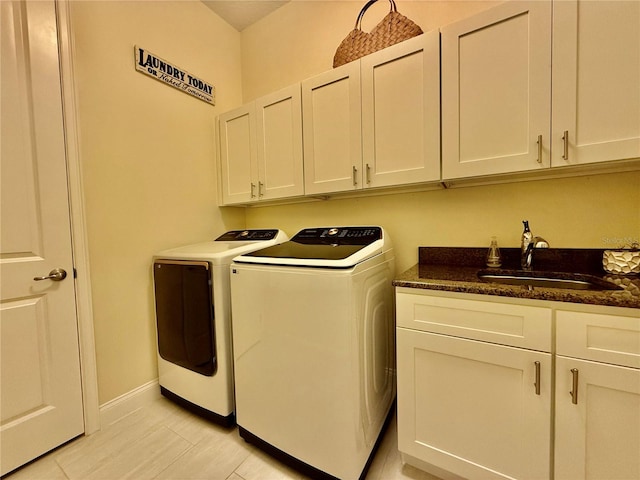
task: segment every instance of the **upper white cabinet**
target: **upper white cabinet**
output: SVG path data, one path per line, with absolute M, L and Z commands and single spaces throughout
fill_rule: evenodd
M 442 179 L 450 179 L 537 170 L 543 168 L 640 158 L 640 3 L 636 1 L 561 0 L 557 1 L 510 1 L 474 16 L 442 28 Z
M 300 84 L 288 88 L 256 100 L 256 127 L 258 171 L 259 186 L 258 193 L 259 199 L 266 200 L 300 195 L 304 194 L 301 104 Z
M 418 37 L 361 58 L 362 110 L 362 130 L 364 187 L 378 187 L 440 180 L 440 80 L 439 31 L 432 31 Z
M 218 121 L 220 149 L 219 153 L 222 201 L 224 205 L 254 201 L 255 196 L 256 181 L 253 176 L 253 171 L 257 175 L 257 159 L 255 133 L 255 105 L 252 103 L 220 115 Z
M 640 1 L 586 1 L 564 0 L 553 2 L 553 59 L 552 76 L 553 106 L 551 156 L 552 167 L 640 157 Z
M 309 79 L 298 85 L 265 97 L 219 117 L 221 187 L 223 204 L 230 205 L 308 195 L 319 195 L 494 175 L 546 171 L 556 167 L 640 159 L 640 2 L 624 0 L 510 0 L 478 14 L 392 46 Z
M 471 17 L 442 28 L 442 179 L 448 179 L 532 170 L 549 166 L 549 143 L 551 112 L 551 3 L 544 1 L 510 1 Z
M 400 43 L 328 72 L 302 82 L 305 167 L 305 192 L 309 195 L 439 180 L 440 175 L 439 158 L 439 85 L 439 33 L 434 31 Z
M 220 159 L 223 204 L 227 205 L 299 196 L 304 194 L 300 85 L 295 85 L 258 99 L 249 104 L 219 116 Z
M 360 62 L 352 62 L 302 82 L 304 149 L 305 194 L 316 194 L 354 189 L 358 187 L 362 162 L 361 123 Z

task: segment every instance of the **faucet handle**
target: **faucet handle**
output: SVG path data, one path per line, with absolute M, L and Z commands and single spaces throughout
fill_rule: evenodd
M 534 248 L 549 248 L 549 244 L 544 238 L 535 236 L 532 241 L 533 247 Z

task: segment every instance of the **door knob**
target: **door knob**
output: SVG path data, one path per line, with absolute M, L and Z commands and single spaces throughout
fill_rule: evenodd
M 58 268 L 57 268 L 50 271 L 48 276 L 37 277 L 33 277 L 35 281 L 40 281 L 49 279 L 53 281 L 61 281 L 65 279 L 67 275 L 67 273 L 64 269 Z

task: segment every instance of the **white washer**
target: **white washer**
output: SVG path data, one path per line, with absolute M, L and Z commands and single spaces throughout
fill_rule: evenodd
M 395 397 L 394 305 L 393 298 L 394 257 L 391 242 L 381 227 L 322 227 L 303 229 L 287 242 L 236 257 L 231 268 L 232 309 L 237 422 L 243 438 L 315 478 L 355 479 L 364 477 L 379 437 Z
M 215 241 L 185 246 L 160 252 L 153 257 L 153 270 L 157 329 L 159 382 L 162 394 L 185 407 L 220 424 L 228 426 L 234 423 L 234 402 L 229 279 L 229 265 L 235 256 L 288 240 L 285 233 L 276 229 L 230 231 L 218 237 Z

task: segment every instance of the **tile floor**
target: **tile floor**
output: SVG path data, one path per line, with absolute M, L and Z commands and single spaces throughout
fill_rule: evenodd
M 6 480 L 45 480 L 90 479 L 117 480 L 130 478 L 138 480 L 155 479 L 264 480 L 301 480 L 305 477 L 245 442 L 239 435 L 237 429 L 225 429 L 192 414 L 162 397 L 111 424 L 103 427 L 101 431 L 87 437 L 81 437 L 61 447 L 7 476 Z M 366 480 L 437 480 L 436 478 L 410 466 L 403 466 L 397 448 L 396 420 L 394 416 L 388 427 L 367 475 Z

